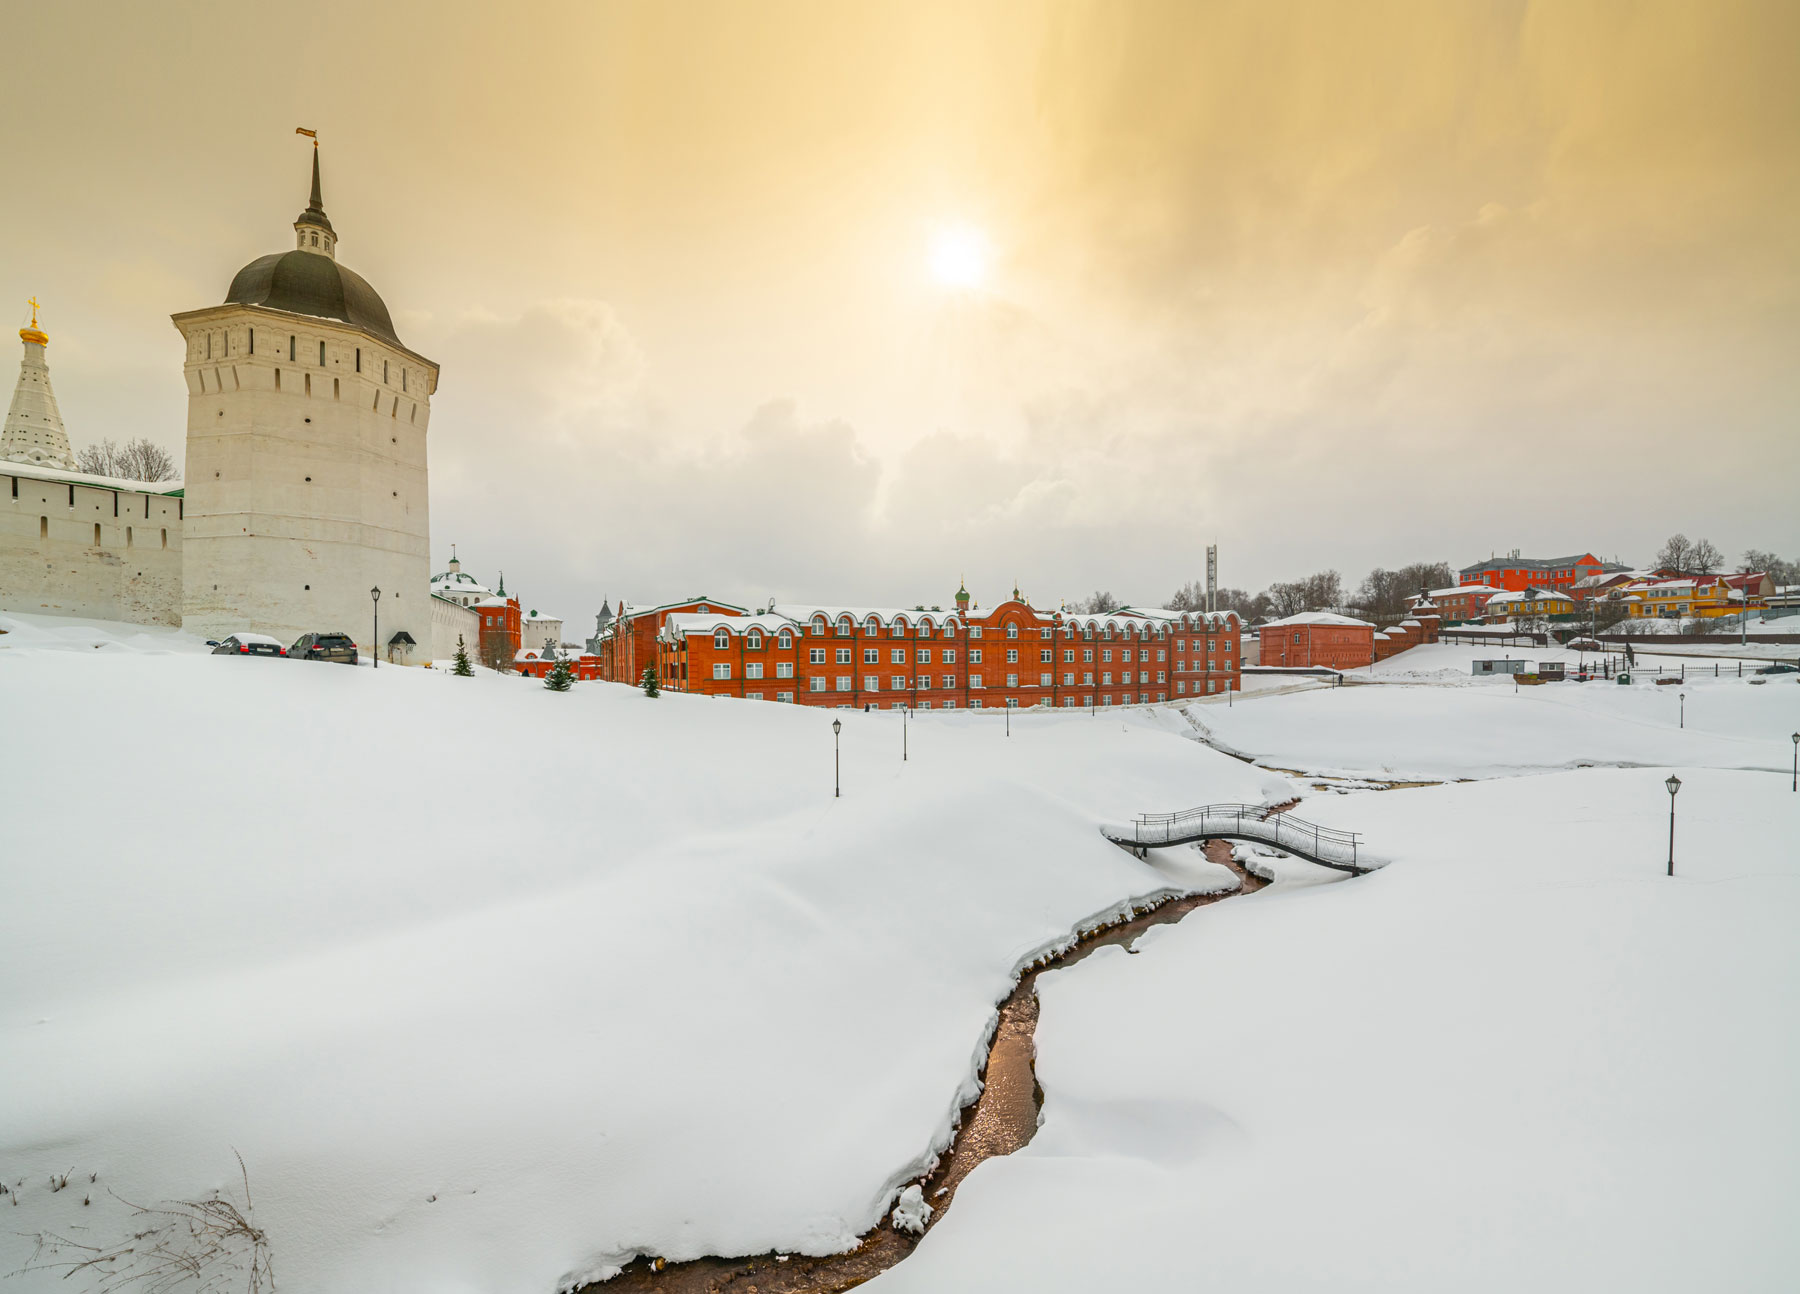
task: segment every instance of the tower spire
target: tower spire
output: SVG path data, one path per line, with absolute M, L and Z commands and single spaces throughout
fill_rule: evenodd
M 54 395 L 45 359 L 48 337 L 38 326 L 37 311 L 40 305 L 34 297 L 29 302 L 32 309 L 31 326 L 19 330 L 24 352 L 15 391 L 0 436 L 0 461 L 15 461 L 69 471 L 75 470 L 76 464 Z
M 336 234 L 324 210 L 322 202 L 321 168 L 317 135 L 315 131 L 300 126 L 295 133 L 312 138 L 313 144 L 311 187 L 308 206 L 297 218 L 294 224 L 298 249 L 320 253 L 335 260 Z

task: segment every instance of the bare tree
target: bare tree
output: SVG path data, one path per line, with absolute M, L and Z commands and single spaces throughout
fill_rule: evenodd
M 1709 540 L 1702 538 L 1693 545 L 1689 557 L 1688 573 L 1700 575 L 1709 575 L 1718 570 L 1723 564 L 1723 555 Z
M 1777 588 L 1800 583 L 1800 561 L 1790 561 L 1782 559 L 1773 551 L 1745 550 L 1739 569 L 1740 573 L 1766 573 Z
M 1108 591 L 1097 591 L 1076 606 L 1077 611 L 1086 614 L 1106 614 L 1118 610 L 1122 603 Z
M 172 455 L 160 445 L 141 436 L 119 445 L 109 438 L 83 448 L 77 456 L 77 471 L 89 474 L 149 482 L 158 482 L 179 478 L 180 470 Z
M 1676 533 L 1668 539 L 1652 561 L 1657 568 L 1666 568 L 1677 572 L 1686 573 L 1692 560 L 1693 546 L 1684 534 Z
M 1205 609 L 1206 599 L 1206 591 L 1203 581 L 1191 581 L 1178 588 L 1165 605 L 1171 610 L 1188 611 L 1200 611 Z

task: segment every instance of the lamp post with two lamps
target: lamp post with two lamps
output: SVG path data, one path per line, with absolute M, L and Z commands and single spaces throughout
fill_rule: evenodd
M 1674 857 L 1673 859 L 1675 820 L 1675 797 L 1682 785 L 1681 780 L 1673 774 L 1664 782 L 1671 798 L 1669 839 L 1668 876 L 1673 877 Z
M 377 585 L 371 589 L 374 640 L 372 646 L 372 668 L 378 668 L 379 662 L 379 629 L 378 606 L 381 591 Z

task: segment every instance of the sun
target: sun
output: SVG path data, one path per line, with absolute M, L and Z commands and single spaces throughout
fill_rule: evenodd
M 929 263 L 932 276 L 943 287 L 966 290 L 981 288 L 987 282 L 990 259 L 989 243 L 983 232 L 971 226 L 959 225 L 942 228 L 933 237 L 930 248 Z

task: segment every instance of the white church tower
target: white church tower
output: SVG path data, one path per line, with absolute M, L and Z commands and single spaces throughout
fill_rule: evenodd
M 185 375 L 190 393 L 186 448 L 182 626 L 209 639 L 247 628 L 290 642 L 305 631 L 341 631 L 384 662 L 421 663 L 431 657 L 427 430 L 439 367 L 402 344 L 381 298 L 363 278 L 337 263 L 337 235 L 323 208 L 316 138 L 310 203 L 295 222 L 296 248 L 258 258 L 236 274 L 223 305 L 172 316 L 186 343 Z M 375 588 L 379 588 L 379 642 L 372 636 Z
M 22 462 L 49 468 L 74 471 L 76 464 L 55 398 L 46 364 L 47 334 L 38 327 L 36 299 L 32 299 L 32 324 L 19 332 L 24 352 L 19 377 L 0 438 L 0 461 Z

